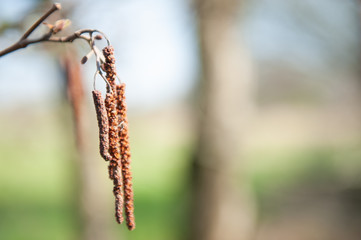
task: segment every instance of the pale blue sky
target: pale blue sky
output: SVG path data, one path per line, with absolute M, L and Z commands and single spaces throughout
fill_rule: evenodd
M 127 93 L 129 106 L 139 109 L 150 108 L 176 101 L 186 96 L 196 81 L 198 67 L 194 24 L 184 1 L 180 0 L 169 1 L 165 0 L 157 0 L 147 1 L 143 0 L 121 1 L 85 1 L 79 1 L 71 18 L 76 28 L 96 28 L 106 33 L 110 39 L 116 51 L 117 67 L 119 75 L 128 87 Z M 58 94 L 57 70 L 52 61 L 43 54 L 35 51 L 38 47 L 31 46 L 26 49 L 13 53 L 0 60 L 0 106 L 5 107 L 11 103 L 15 103 L 44 102 L 50 97 Z M 19 15 L 31 6 L 31 1 L 16 0 L 8 1 L 0 0 L 2 8 L 0 12 L 6 13 L 0 17 L 17 21 L 14 16 Z M 83 68 L 85 80 L 91 90 L 95 70 L 93 61 L 89 61 Z M 1 49 L 17 39 L 17 33 L 7 32 L 0 44 Z M 76 45 L 86 54 L 87 46 L 79 40 Z M 60 1 L 65 8 L 69 1 Z
M 258 59 L 266 61 L 278 61 L 284 64 L 289 64 L 304 71 L 330 71 L 350 65 L 358 64 L 356 61 L 358 56 L 357 52 L 360 44 L 360 31 L 359 27 L 360 23 L 360 8 L 358 0 L 247 0 L 250 4 L 247 14 L 248 18 L 244 24 L 247 41 L 254 54 Z
M 195 24 L 187 0 L 109 0 L 105 1 L 91 0 L 79 0 L 71 18 L 76 28 L 96 28 L 105 32 L 111 40 L 116 52 L 118 74 L 128 86 L 127 94 L 130 107 L 134 109 L 147 109 L 174 102 L 187 96 L 196 83 L 199 67 Z M 249 5 L 244 10 L 244 37 L 253 54 L 253 59 L 257 61 L 281 63 L 284 67 L 291 66 L 311 76 L 325 74 L 332 76 L 336 74 L 342 75 L 342 71 L 357 71 L 359 63 L 360 29 L 359 6 L 357 0 L 248 0 Z M 10 103 L 29 104 L 36 102 L 44 103 L 58 95 L 58 77 L 56 66 L 46 55 L 35 51 L 41 48 L 32 46 L 0 59 L 0 107 L 12 106 Z M 5 18 L 13 21 L 31 6 L 31 0 L 0 0 L 0 21 Z M 20 33 L 8 31 L 0 40 L 0 48 L 4 48 L 17 39 Z M 91 61 L 83 67 L 85 79 L 91 89 L 95 63 Z M 82 54 L 86 54 L 87 46 L 79 41 L 76 46 L 82 50 Z M 75 1 L 62 0 L 64 8 Z M 30 17 L 29 22 L 35 19 Z

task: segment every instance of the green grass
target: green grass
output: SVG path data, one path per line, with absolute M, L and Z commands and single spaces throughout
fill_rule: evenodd
M 63 148 L 65 135 L 61 133 L 60 129 L 51 124 L 52 118 L 47 117 L 33 120 L 29 119 L 31 128 L 20 120 L 8 118 L 8 122 L 2 122 L 1 126 L 0 151 L 1 155 L 0 162 L 0 239 L 14 240 L 23 239 L 31 240 L 52 239 L 77 239 L 76 221 L 77 217 L 74 213 L 74 205 L 70 199 L 71 188 L 67 179 L 64 179 L 68 170 L 72 148 L 65 152 Z
M 274 214 L 278 211 L 277 202 L 282 198 L 289 194 L 293 194 L 298 191 L 317 191 L 323 189 L 333 189 L 337 190 L 337 188 L 361 184 L 360 178 L 358 173 L 361 169 L 361 164 L 359 160 L 361 157 L 360 147 L 358 143 L 347 146 L 339 146 L 338 148 L 327 146 L 321 146 L 298 149 L 285 149 L 281 151 L 270 150 L 266 151 L 255 152 L 250 155 L 250 163 L 247 170 L 248 176 L 246 177 L 251 182 L 252 188 L 255 194 L 261 217 Z
M 77 183 L 74 183 L 74 143 L 70 121 L 59 125 L 59 113 L 55 113 L 52 118 L 47 115 L 29 118 L 26 127 L 21 120 L 13 122 L 14 116 L 2 120 L 0 130 L 2 134 L 0 142 L 0 239 L 12 240 L 73 239 L 79 239 L 81 226 L 75 202 Z M 146 133 L 135 130 L 131 140 L 133 157 L 133 165 L 137 230 L 130 232 L 123 226 L 119 226 L 112 222 L 122 239 L 153 239 L 162 240 L 183 239 L 182 232 L 187 211 L 186 197 L 181 193 L 188 176 L 184 174 L 188 166 L 189 145 L 175 141 L 171 142 L 165 141 L 164 136 L 150 136 L 152 130 Z M 113 209 L 113 204 L 108 207 Z M 103 174 L 107 174 L 106 168 Z
M 81 223 L 76 206 L 76 190 L 78 185 L 75 181 L 74 142 L 70 117 L 59 117 L 59 113 L 48 113 L 24 120 L 24 115 L 7 117 L 0 119 L 0 239 L 8 240 L 79 239 Z M 137 240 L 143 239 L 170 240 L 187 239 L 187 222 L 189 197 L 186 184 L 189 183 L 189 160 L 192 144 L 190 140 L 178 136 L 176 131 L 169 133 L 165 126 L 156 126 L 140 120 L 138 123 L 131 124 L 131 141 L 133 164 L 135 199 L 136 231 L 128 232 L 124 226 L 119 226 L 112 222 L 121 239 Z M 358 144 L 335 148 L 323 146 L 305 149 L 259 150 L 246 154 L 247 163 L 242 180 L 250 182 L 262 214 L 271 211 L 267 207 L 267 203 L 288 191 L 305 185 L 328 184 L 357 181 L 361 167 L 360 159 L 361 155 Z M 108 174 L 104 168 L 104 175 Z

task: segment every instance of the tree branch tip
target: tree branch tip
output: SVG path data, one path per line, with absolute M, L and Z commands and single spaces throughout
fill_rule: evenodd
M 59 3 L 54 3 L 53 6 L 53 8 L 57 9 L 55 10 L 60 10 L 61 8 L 61 4 Z

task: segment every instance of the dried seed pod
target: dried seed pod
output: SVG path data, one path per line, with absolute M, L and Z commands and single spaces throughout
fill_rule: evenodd
M 101 95 L 100 91 L 94 90 L 96 91 L 92 91 L 94 103 L 96 111 L 97 118 L 99 130 L 99 145 L 100 153 L 104 160 L 109 161 L 111 160 L 111 157 L 109 153 L 109 129 L 107 112 L 105 106 L 104 101 Z

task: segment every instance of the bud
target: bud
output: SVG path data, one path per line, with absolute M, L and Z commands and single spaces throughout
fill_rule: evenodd
M 92 49 L 87 55 L 82 58 L 81 63 L 81 64 L 85 64 L 88 60 L 93 54 L 93 53 Z
M 56 21 L 53 28 L 53 33 L 55 34 L 59 32 L 67 27 L 71 24 L 71 21 L 68 19 L 61 19 L 57 21 Z
M 102 40 L 104 38 L 102 36 L 98 34 L 98 36 L 97 34 L 94 38 L 97 40 Z
M 50 29 L 53 29 L 54 27 L 54 25 L 44 22 L 42 23 L 45 25 Z
M 89 57 L 85 56 L 81 59 L 81 64 L 85 64 L 87 62 L 88 58 Z

